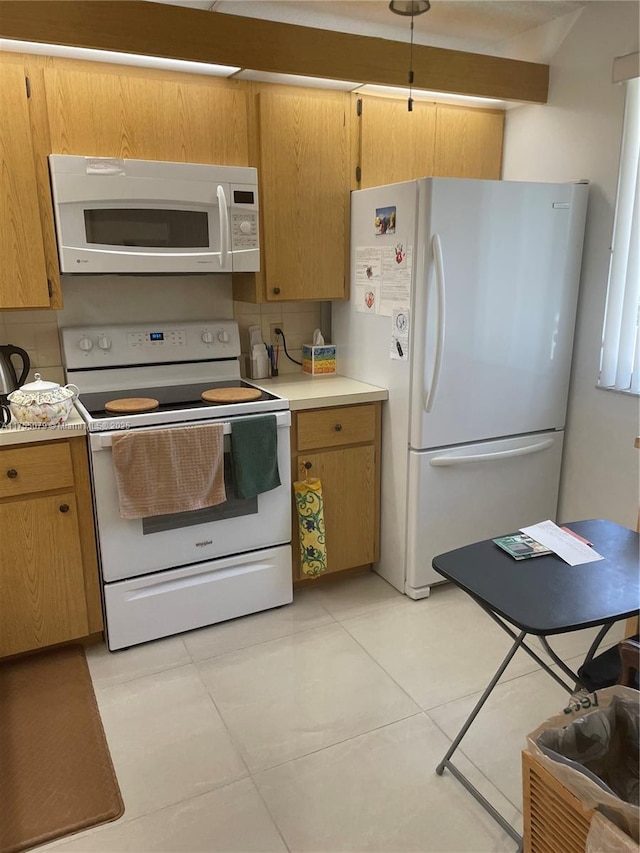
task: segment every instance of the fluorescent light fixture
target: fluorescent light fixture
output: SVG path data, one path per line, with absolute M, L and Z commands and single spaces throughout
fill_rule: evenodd
M 170 70 L 204 75 L 228 77 L 241 69 L 236 66 L 226 66 L 207 63 L 128 53 L 92 49 L 71 46 L 13 40 L 0 39 L 0 50 L 11 51 L 101 62 L 137 66 L 165 70 Z
M 498 99 L 445 93 L 416 89 L 412 89 L 412 96 L 413 100 L 422 100 L 481 106 L 505 107 L 508 102 Z M 365 94 L 384 95 L 397 98 L 402 97 L 407 98 L 409 94 L 409 88 L 369 84 L 364 84 L 356 90 L 358 94 Z
M 356 89 L 362 85 L 361 83 L 325 78 L 320 78 L 297 75 L 292 75 L 280 73 L 264 72 L 248 69 L 244 69 L 234 75 L 234 79 L 239 79 L 280 84 L 330 89 L 335 89 L 345 91 L 350 91 Z

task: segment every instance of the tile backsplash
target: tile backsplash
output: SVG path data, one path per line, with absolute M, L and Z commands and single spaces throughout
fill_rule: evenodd
M 11 344 L 25 349 L 30 357 L 31 365 L 29 380 L 33 379 L 35 372 L 40 372 L 45 380 L 65 383 L 60 350 L 56 311 L 38 310 L 39 311 L 0 311 L 0 343 Z
M 321 302 L 299 302 L 257 305 L 241 302 L 234 302 L 234 316 L 239 325 L 242 351 L 244 356 L 249 350 L 248 327 L 257 325 L 261 327 L 264 343 L 269 343 L 272 323 L 278 323 L 282 325 L 288 352 L 292 358 L 302 362 L 302 344 L 311 342 L 314 329 L 321 328 Z M 301 371 L 301 366 L 288 359 L 282 347 L 279 354 L 278 369 L 280 374 L 297 373 Z
M 311 342 L 314 329 L 322 327 L 321 302 L 302 302 L 258 305 L 232 301 L 230 277 L 164 277 L 152 280 L 140 277 L 110 276 L 88 277 L 63 277 L 64 310 L 0 311 L 0 343 L 13 344 L 27 350 L 31 361 L 30 380 L 36 371 L 42 373 L 44 379 L 64 383 L 64 378 L 58 328 L 73 325 L 125 322 L 176 321 L 215 317 L 226 318 L 234 317 L 239 324 L 242 350 L 241 369 L 245 373 L 245 357 L 249 350 L 248 327 L 257 324 L 262 328 L 263 340 L 269 343 L 271 323 L 282 323 L 289 355 L 301 362 L 302 344 Z M 302 367 L 289 360 L 281 348 L 278 367 L 280 373 L 298 373 Z

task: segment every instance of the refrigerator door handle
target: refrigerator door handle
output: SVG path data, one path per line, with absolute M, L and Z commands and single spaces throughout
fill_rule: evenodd
M 441 467 L 480 462 L 489 462 L 509 458 L 527 455 L 539 452 L 548 448 L 552 447 L 554 443 L 553 439 L 546 439 L 546 440 L 530 445 L 515 449 L 483 454 L 477 454 L 465 456 L 440 456 L 432 458 L 429 463 L 432 467 Z
M 441 371 L 442 357 L 444 345 L 445 325 L 445 281 L 441 242 L 438 234 L 434 234 L 432 240 L 432 250 L 434 259 L 437 302 L 437 334 L 436 351 L 430 385 L 425 397 L 425 412 L 430 413 L 434 403 Z

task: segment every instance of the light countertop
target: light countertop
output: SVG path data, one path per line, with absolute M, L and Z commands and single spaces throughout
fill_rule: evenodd
M 285 374 L 278 377 L 261 380 L 248 380 L 255 386 L 288 399 L 291 411 L 364 403 L 389 399 L 387 389 L 371 385 L 339 375 L 327 377 L 313 377 L 302 374 Z M 0 428 L 0 447 L 51 440 L 56 440 L 86 434 L 86 425 L 74 408 L 66 423 L 60 427 L 27 428 L 11 423 L 8 427 Z
M 341 375 L 318 377 L 301 374 L 285 374 L 274 378 L 258 380 L 247 379 L 254 385 L 264 390 L 288 398 L 291 411 L 307 409 L 356 404 L 384 400 L 388 399 L 388 391 L 383 388 L 367 384 Z
M 18 426 L 15 422 L 11 422 L 8 427 L 0 428 L 0 447 L 68 438 L 86 434 L 86 425 L 74 407 L 65 424 L 57 427 L 43 427 L 31 428 Z

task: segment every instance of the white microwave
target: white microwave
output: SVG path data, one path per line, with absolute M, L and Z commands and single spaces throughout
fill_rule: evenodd
M 260 269 L 257 175 L 256 168 L 50 154 L 49 159 L 60 267 L 62 273 L 134 273 L 139 274 L 252 272 Z

